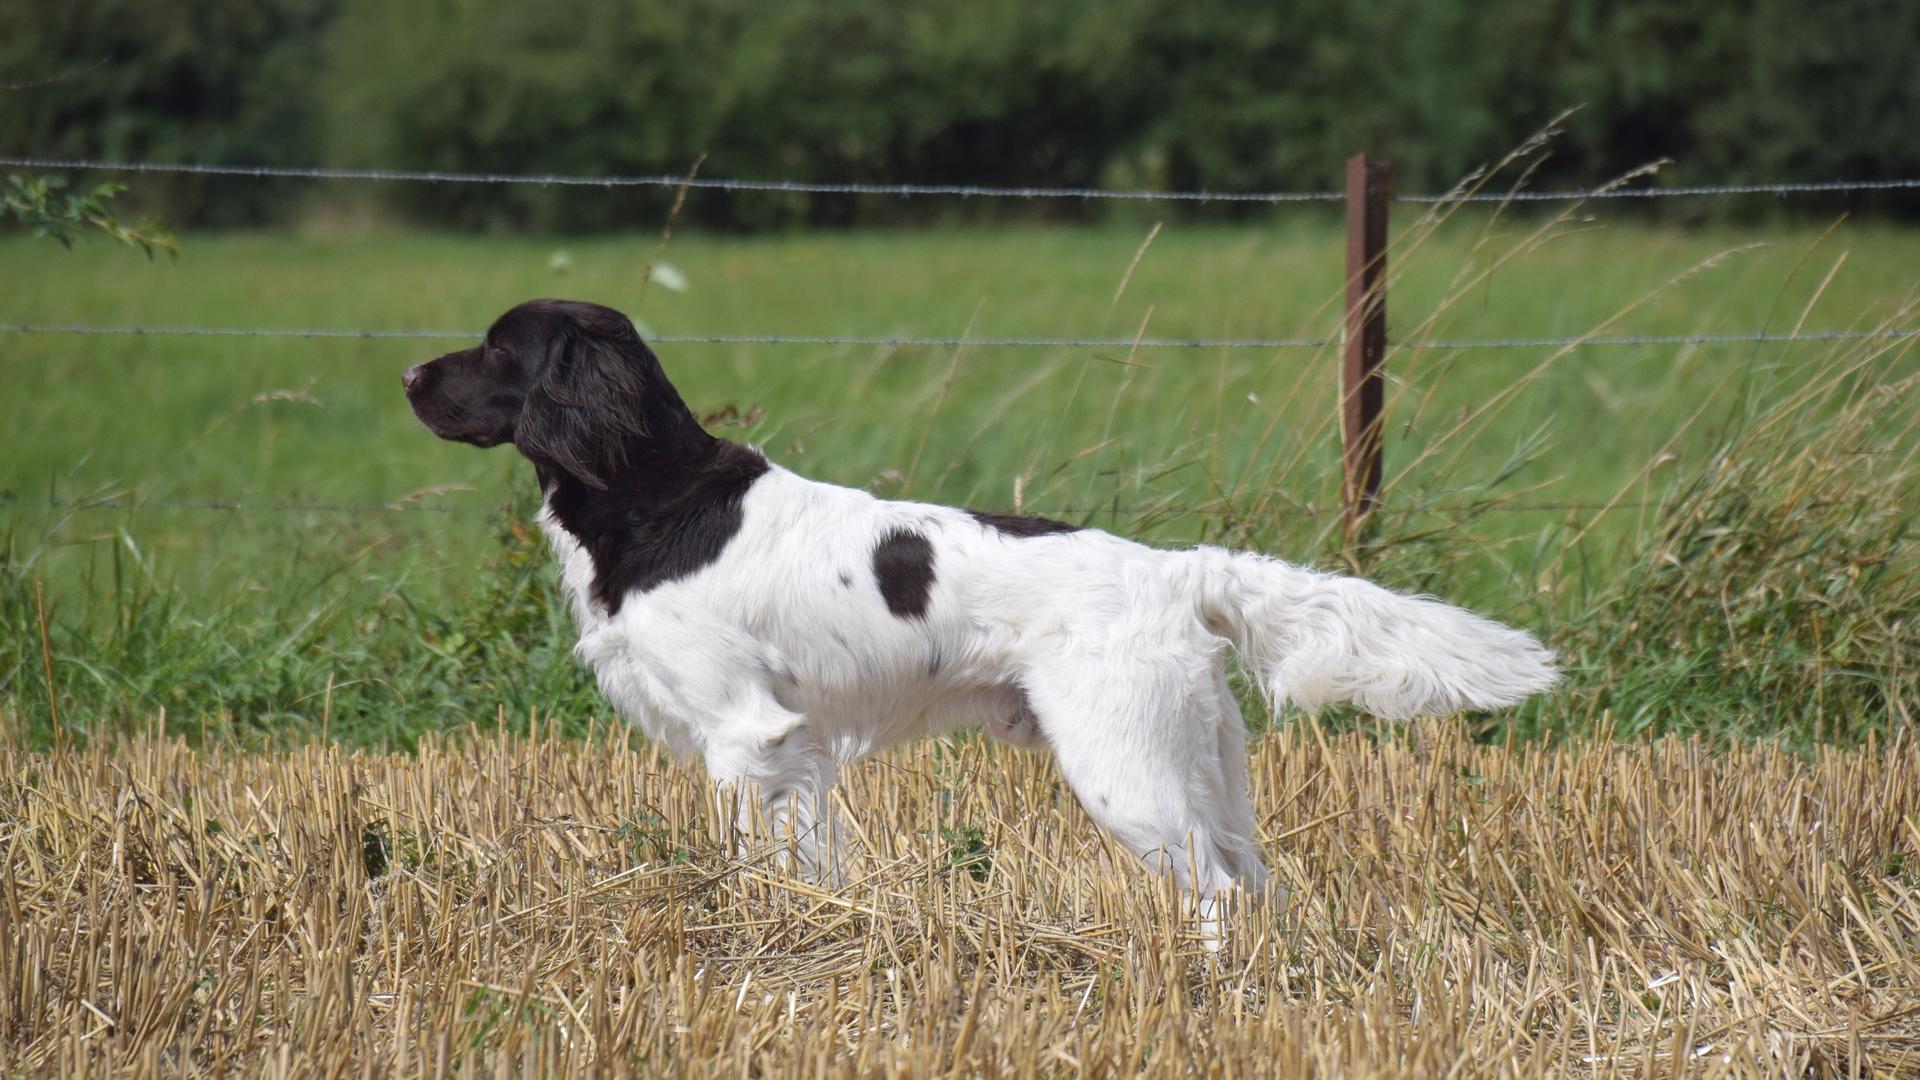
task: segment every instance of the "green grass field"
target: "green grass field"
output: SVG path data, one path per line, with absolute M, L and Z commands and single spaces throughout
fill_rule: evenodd
M 3 335 L 0 410 L 0 529 L 8 544 L 0 707 L 47 733 L 55 700 L 66 728 L 130 722 L 167 706 L 173 725 L 395 741 L 482 715 L 594 707 L 570 661 L 539 548 L 490 509 L 530 497 L 530 470 L 513 454 L 438 443 L 413 421 L 398 388 L 399 370 L 457 341 Z M 1525 730 L 1575 729 L 1614 709 L 1637 657 L 1663 672 L 1626 725 L 1811 736 L 1874 729 L 1904 719 L 1908 699 L 1887 690 L 1913 670 L 1913 579 L 1914 440 L 1910 343 L 1394 351 L 1381 544 L 1345 555 L 1392 584 L 1433 590 L 1552 633 L 1575 665 L 1568 693 L 1529 712 Z M 1326 338 L 1337 332 L 1342 243 L 1335 221 L 1305 215 L 1283 225 L 1191 226 L 1093 228 L 1006 227 L 749 238 L 676 233 L 664 256 L 689 282 L 684 293 L 641 284 L 658 235 L 536 239 L 403 233 L 184 235 L 180 259 L 151 261 L 98 242 L 70 251 L 17 236 L 0 243 L 0 323 L 478 329 L 514 301 L 553 294 L 620 306 L 662 333 Z M 677 344 L 659 351 L 690 404 L 798 472 L 892 496 L 1046 512 L 1159 543 L 1227 542 L 1328 564 L 1339 561 L 1333 349 L 1138 350 Z M 1390 313 L 1395 340 L 1849 329 L 1915 325 L 1915 232 L 1881 225 L 1685 232 L 1579 220 L 1501 221 L 1471 210 L 1429 232 L 1410 229 L 1395 257 Z M 1725 598 L 1643 614 L 1644 639 L 1621 623 L 1624 583 L 1656 571 L 1686 498 L 1745 497 L 1771 523 L 1811 528 L 1800 483 L 1825 507 L 1837 500 L 1884 513 L 1835 517 L 1817 558 L 1879 550 L 1878 569 L 1793 585 L 1791 611 L 1761 604 L 1806 703 L 1767 679 L 1723 695 L 1725 654 L 1751 641 Z M 131 502 L 408 503 L 472 509 L 471 513 L 48 508 L 109 495 Z M 1808 570 L 1807 537 L 1770 536 L 1761 600 L 1786 588 L 1765 574 Z M 1593 503 L 1621 499 L 1625 508 L 1513 512 L 1490 504 Z M 1796 448 L 1818 447 L 1818 469 L 1795 473 Z M 1868 387 L 1893 387 L 1886 402 L 1862 403 Z M 1727 564 L 1700 570 L 1729 588 Z

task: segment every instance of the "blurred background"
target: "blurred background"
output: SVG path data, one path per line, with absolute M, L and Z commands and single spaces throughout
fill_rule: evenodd
M 593 174 L 682 173 L 703 153 L 710 175 L 825 180 L 1243 190 L 1328 188 L 1343 157 L 1364 148 L 1392 157 L 1402 191 L 1441 190 L 1512 148 L 1565 107 L 1581 109 L 1534 176 L 1541 187 L 1586 187 L 1658 158 L 1675 160 L 1661 180 L 1672 184 L 1920 176 L 1920 85 L 1912 60 L 1920 9 L 1898 0 L 1746 0 L 1718 5 L 1642 0 L 1532 0 L 1255 3 L 1211 0 L 901 5 L 877 0 L 502 3 L 442 0 L 397 4 L 366 0 L 8 0 L 0 6 L 0 71 L 15 90 L 0 95 L 0 144 L 9 154 L 77 158 Z M 487 187 L 352 189 L 157 177 L 128 198 L 184 227 L 274 225 L 367 199 L 413 223 L 467 227 L 604 229 L 610 220 L 649 224 L 663 206 L 659 192 L 600 193 Z M 909 221 L 992 213 L 1085 217 L 1100 204 L 962 204 L 751 193 L 694 200 L 687 219 L 730 229 Z
M 1915 343 L 1920 199 L 1920 6 L 1887 0 L 1829 3 L 1455 2 L 743 3 L 0 0 L 0 380 L 0 710 L 33 740 L 164 722 L 184 733 L 408 745 L 423 732 L 503 717 L 582 730 L 603 707 L 578 669 L 546 552 L 525 524 L 537 497 L 523 461 L 433 440 L 410 416 L 396 382 L 403 367 L 468 344 L 507 306 L 543 294 L 599 301 L 633 314 L 708 425 L 808 475 L 883 495 L 1049 515 L 1161 544 L 1231 543 L 1434 592 L 1540 630 L 1568 657 L 1564 692 L 1511 714 L 1471 721 L 1480 738 L 1609 730 L 1853 740 L 1911 723 L 1920 671 Z M 1364 535 L 1342 527 L 1338 380 L 1344 287 L 1343 160 L 1364 150 L 1393 164 L 1383 499 Z

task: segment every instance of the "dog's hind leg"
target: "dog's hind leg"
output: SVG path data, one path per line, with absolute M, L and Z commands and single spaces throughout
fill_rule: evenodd
M 1226 675 L 1224 664 L 1216 664 L 1213 674 L 1213 698 L 1216 717 L 1215 736 L 1217 769 L 1211 775 L 1214 801 L 1223 822 L 1222 850 L 1231 856 L 1229 871 L 1236 880 L 1251 893 L 1257 894 L 1269 876 L 1258 846 L 1256 817 L 1251 803 L 1246 762 L 1247 745 L 1245 721 Z
M 1124 661 L 1089 663 L 1083 655 L 1031 670 L 1023 680 L 1043 735 L 1056 753 L 1062 773 L 1091 817 L 1152 869 L 1173 876 L 1195 905 L 1209 947 L 1219 946 L 1219 910 L 1240 877 L 1264 880 L 1265 871 L 1252 847 L 1251 820 L 1243 781 L 1235 787 L 1229 779 L 1244 775 L 1224 768 L 1215 654 L 1201 645 L 1192 650 L 1127 649 Z

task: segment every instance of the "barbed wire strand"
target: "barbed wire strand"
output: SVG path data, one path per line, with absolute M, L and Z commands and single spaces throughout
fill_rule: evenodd
M 183 174 L 298 179 L 615 188 L 649 187 L 709 190 L 918 197 L 1164 201 L 1270 203 L 1342 201 L 1345 194 L 1335 191 L 1293 192 L 1220 192 L 1074 187 L 929 184 L 707 178 L 666 175 L 627 175 L 599 176 L 400 169 L 369 169 L 132 162 L 27 158 L 0 158 L 0 166 L 41 169 L 123 172 L 141 174 Z
M 405 502 L 345 502 L 231 499 L 135 500 L 112 497 L 93 499 L 26 499 L 0 495 L 0 509 L 33 509 L 55 511 L 191 511 L 358 514 L 367 515 L 402 513 L 491 514 L 507 510 L 503 504 L 484 505 Z M 1267 516 L 1323 516 L 1342 513 L 1341 508 L 1285 506 L 1257 509 L 1169 506 L 1001 509 L 997 513 L 1066 517 L 1105 515 L 1145 517 L 1160 515 L 1234 517 Z M 1612 502 L 1555 501 L 1528 503 L 1453 504 L 1401 507 L 1398 512 L 1456 514 L 1534 512 L 1596 512 L 1659 506 L 1655 500 Z
M 649 334 L 647 341 L 665 344 L 753 344 L 783 346 L 855 346 L 971 348 L 1316 349 L 1333 343 L 1327 338 L 1158 338 L 1049 336 L 1031 337 L 960 337 L 871 335 L 711 334 Z M 1715 344 L 1767 344 L 1902 339 L 1920 335 L 1920 328 L 1878 328 L 1874 329 L 1650 335 L 1594 335 L 1476 339 L 1418 339 L 1394 344 L 1395 348 L 1428 351 L 1576 347 L 1622 347 Z M 104 325 L 92 324 L 0 324 L 0 334 L 146 336 L 264 337 L 310 339 L 425 339 L 476 340 L 484 334 L 479 330 Z
M 1763 194 L 1782 195 L 1920 189 L 1920 178 L 1858 181 L 1772 182 L 1741 184 L 1697 185 L 1634 188 L 1626 187 L 1555 191 L 1480 192 L 1461 194 L 1413 194 L 1394 197 L 1396 202 L 1421 204 L 1444 203 L 1478 203 L 1576 201 L 1604 199 L 1646 199 Z
M 928 337 L 879 335 L 695 334 L 648 334 L 646 340 L 652 343 L 696 344 L 837 345 L 912 347 L 1006 347 L 1049 348 L 1077 347 L 1140 348 L 1318 348 L 1327 344 L 1326 340 L 1297 338 L 1238 338 L 1026 337 Z M 0 324 L 0 333 L 156 336 L 205 336 L 392 339 L 479 339 L 485 331 L 382 329 L 352 329 L 188 326 L 170 327 L 69 324 Z
M 647 187 L 713 190 L 916 197 L 1154 201 L 1210 203 L 1334 203 L 1346 199 L 1342 191 L 1270 191 L 1236 192 L 962 184 L 927 184 L 707 178 L 666 175 L 613 175 L 531 174 L 413 169 L 371 169 L 113 161 L 19 157 L 0 159 L 0 166 L 35 169 L 228 176 L 258 178 L 615 188 Z M 1758 183 L 1542 191 L 1411 194 L 1396 196 L 1394 201 L 1415 204 L 1574 201 L 1597 199 L 1646 199 L 1764 194 L 1786 195 L 1920 189 L 1920 178 L 1909 179 L 1763 182 Z
M 1900 339 L 1920 335 L 1920 328 L 1877 328 L 1868 330 L 1825 330 L 1780 333 L 1764 331 L 1663 335 L 1594 335 L 1590 336 L 1452 340 L 1436 339 L 1391 343 L 1389 347 L 1451 351 L 1458 350 L 1585 346 L 1616 347 L 1672 345 L 1783 343 Z

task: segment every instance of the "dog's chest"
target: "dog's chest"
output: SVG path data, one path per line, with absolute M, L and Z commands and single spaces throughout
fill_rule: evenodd
M 607 623 L 607 616 L 592 601 L 592 589 L 595 578 L 595 568 L 590 554 L 553 516 L 550 510 L 543 507 L 537 521 L 548 540 L 559 567 L 562 586 L 570 601 L 575 624 L 583 639 Z
M 593 598 L 596 570 L 590 553 L 544 508 L 538 520 L 548 539 L 558 565 L 562 587 L 568 597 L 579 638 L 574 654 L 593 672 L 601 690 L 620 715 L 640 727 L 649 738 L 660 741 L 682 757 L 696 754 L 701 743 L 698 732 L 688 728 L 685 715 L 669 706 L 668 696 L 650 672 L 647 658 L 635 654 L 615 622 Z

